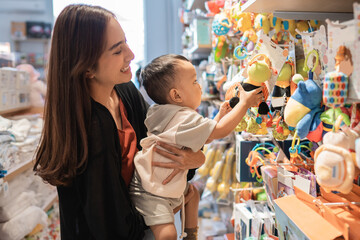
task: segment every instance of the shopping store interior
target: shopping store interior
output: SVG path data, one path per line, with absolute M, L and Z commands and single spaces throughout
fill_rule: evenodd
M 225 101 L 233 110 L 240 101 L 242 94 L 261 87 L 262 100 L 259 105 L 248 108 L 232 133 L 225 137 L 205 144 L 201 150 L 205 159 L 203 164 L 194 170 L 188 180 L 199 192 L 197 240 L 306 239 L 360 239 L 360 2 L 353 0 L 179 0 L 134 0 L 130 1 L 56 0 L 0 0 L 0 236 L 0 240 L 61 239 L 59 201 L 57 189 L 34 173 L 35 157 L 43 135 L 45 109 L 47 98 L 49 57 L 54 25 L 61 11 L 70 4 L 98 5 L 113 12 L 125 33 L 127 44 L 135 55 L 130 64 L 133 82 L 149 105 L 153 106 L 154 102 L 147 94 L 138 73 L 155 58 L 165 54 L 179 54 L 186 57 L 196 69 L 197 82 L 202 88 L 201 104 L 195 111 L 204 118 L 215 119 Z M 178 237 L 182 236 L 183 220 L 180 211 L 175 214 L 175 224 Z M 147 228 L 144 239 L 155 239 Z

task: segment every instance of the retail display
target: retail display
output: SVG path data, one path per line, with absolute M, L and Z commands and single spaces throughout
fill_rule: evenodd
M 360 226 L 357 221 L 342 222 L 338 219 L 348 219 L 355 217 L 360 198 L 356 193 L 359 176 L 358 154 L 355 143 L 359 142 L 359 92 L 360 41 L 358 29 L 359 4 L 353 2 L 347 4 L 348 12 L 354 12 L 353 20 L 340 22 L 329 12 L 331 20 L 320 19 L 315 21 L 316 15 L 308 13 L 322 10 L 320 1 L 308 2 L 301 4 L 299 0 L 289 4 L 276 1 L 269 4 L 261 0 L 249 1 L 226 1 L 220 10 L 207 15 L 213 23 L 208 26 L 212 30 L 213 48 L 207 59 L 206 66 L 214 66 L 212 74 L 218 77 L 210 79 L 198 76 L 203 83 L 203 92 L 207 92 L 207 86 L 217 86 L 219 101 L 229 101 L 231 108 L 241 102 L 240 89 L 250 90 L 263 86 L 263 101 L 259 106 L 250 108 L 235 130 L 235 138 L 228 139 L 221 146 L 222 156 L 215 157 L 219 142 L 204 147 L 206 162 L 197 172 L 195 179 L 202 193 L 202 202 L 211 199 L 218 205 L 233 206 L 233 230 L 235 239 L 331 239 L 339 237 L 346 239 L 356 239 L 360 237 L 356 231 Z M 232 169 L 236 180 L 222 176 L 229 171 L 226 159 L 227 154 L 233 147 L 235 141 L 235 169 Z M 273 215 L 259 215 L 250 199 L 257 200 L 268 206 Z M 212 211 L 213 219 L 222 214 L 221 210 L 215 207 Z M 225 198 L 224 181 L 230 183 L 230 192 Z M 185 55 L 191 59 L 193 55 L 184 50 Z M 294 13 L 292 14 L 281 14 L 275 10 Z M 266 201 L 261 197 L 265 188 Z M 316 222 L 304 221 L 310 217 Z M 216 2 L 208 0 L 207 6 Z M 200 212 L 205 211 L 200 203 Z M 337 12 L 337 8 L 327 10 Z

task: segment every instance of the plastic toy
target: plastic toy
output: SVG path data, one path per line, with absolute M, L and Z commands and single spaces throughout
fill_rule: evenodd
M 242 32 L 243 34 L 240 40 L 240 45 L 235 48 L 234 53 L 235 57 L 241 60 L 245 59 L 254 48 L 258 38 L 254 29 L 253 28 L 251 18 L 251 14 L 249 13 L 241 13 L 239 16 L 239 21 L 238 19 L 237 24 L 236 31 Z
M 226 16 L 225 14 L 221 13 L 220 14 L 216 14 L 212 23 L 212 29 L 215 34 L 219 36 L 227 34 L 232 26 L 231 22 L 229 20 Z

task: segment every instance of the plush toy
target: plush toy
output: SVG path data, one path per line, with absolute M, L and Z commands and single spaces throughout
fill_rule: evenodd
M 274 28 L 276 34 L 280 32 L 282 27 L 282 19 L 277 17 L 273 16 L 273 14 L 270 14 L 269 19 L 270 17 L 270 25 L 273 29 Z
M 297 129 L 298 135 L 301 139 L 307 137 L 310 141 L 319 142 L 322 137 L 322 124 L 320 118 L 321 113 L 325 110 L 321 107 L 322 94 L 322 90 L 313 80 L 311 71 L 310 78 L 306 81 L 300 81 L 297 88 L 294 93 L 290 98 L 285 108 L 284 115 L 285 121 L 289 127 L 294 127 Z
M 31 106 L 36 107 L 43 107 L 44 105 L 44 100 L 46 93 L 46 85 L 43 81 L 39 80 L 40 74 L 32 65 L 28 64 L 21 64 L 16 67 L 19 70 L 25 71 L 29 73 L 30 79 L 30 98 L 29 96 Z
M 214 38 L 213 43 L 214 54 L 214 58 L 215 62 L 221 62 L 221 59 L 225 59 L 224 58 L 227 54 L 229 49 L 229 45 L 226 40 L 226 36 L 224 35 Z
M 269 92 L 265 84 L 271 77 L 272 73 L 275 72 L 271 65 L 270 59 L 264 54 L 258 54 L 253 57 L 248 64 L 247 72 L 248 76 L 241 85 L 245 91 L 250 91 L 263 86 L 263 101 L 259 105 L 258 113 L 262 115 L 267 115 L 269 111 L 269 108 L 265 101 L 267 100 Z
M 258 30 L 262 29 L 264 33 L 268 35 L 270 31 L 270 21 L 266 14 L 259 14 L 255 17 L 254 26 L 256 31 L 260 31 Z
M 355 175 L 359 173 L 359 168 L 354 151 L 355 149 L 355 139 L 359 137 L 359 134 L 349 128 L 345 127 L 343 131 L 338 131 L 338 126 L 342 120 L 342 115 L 337 120 L 335 130 L 326 134 L 323 139 L 323 145 L 318 148 L 315 152 L 314 161 L 315 159 L 315 166 L 314 166 L 318 184 L 323 187 L 326 192 L 335 191 L 339 191 L 344 194 L 346 194 L 350 192 L 353 186 L 353 182 Z
M 324 112 L 320 115 L 320 118 L 323 124 L 323 135 L 327 134 L 326 133 L 331 131 L 335 122 L 335 121 L 341 114 L 343 121 L 343 123 L 348 126 L 350 126 L 351 120 L 350 122 L 350 117 L 339 108 L 330 108 Z
M 283 19 L 282 24 L 282 26 L 284 30 L 289 32 L 293 37 L 296 37 L 296 33 L 295 28 L 296 30 L 296 24 L 295 20 L 289 19 Z
M 275 84 L 272 94 L 271 107 L 272 111 L 279 110 L 285 105 L 284 97 L 286 98 L 286 102 L 287 102 L 289 97 L 290 97 L 290 84 L 293 73 L 293 64 L 290 62 L 286 62 L 281 69 Z
M 207 11 L 208 11 L 207 16 L 213 16 L 218 13 L 220 13 L 220 8 L 223 8 L 224 6 L 225 0 L 213 0 L 209 1 L 206 1 L 205 3 L 205 7 Z

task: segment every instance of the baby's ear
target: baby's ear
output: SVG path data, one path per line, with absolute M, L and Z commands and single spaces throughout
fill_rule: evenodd
M 171 101 L 177 103 L 181 103 L 182 101 L 182 100 L 179 90 L 175 88 L 172 88 L 169 92 L 169 96 Z

